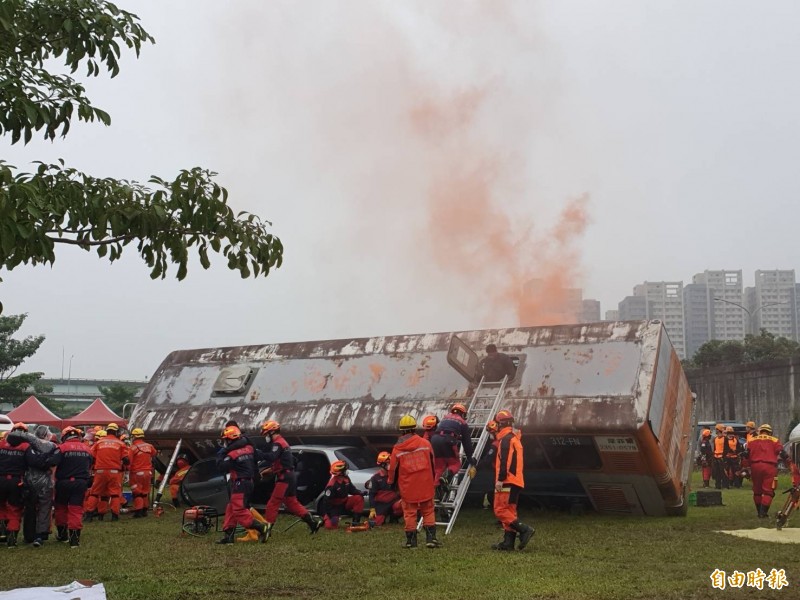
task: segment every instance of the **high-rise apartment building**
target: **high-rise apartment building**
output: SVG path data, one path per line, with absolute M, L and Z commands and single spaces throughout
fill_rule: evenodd
M 618 305 L 618 320 L 622 321 L 637 320 L 644 320 L 648 318 L 647 298 L 641 296 L 628 296 L 621 301 Z
M 634 287 L 634 296 L 645 298 L 646 302 L 647 319 L 659 319 L 663 322 L 668 335 L 676 352 L 681 359 L 686 358 L 684 317 L 683 282 L 663 282 L 645 282 Z
M 581 323 L 591 323 L 601 321 L 601 308 L 600 301 L 592 299 L 584 299 L 582 302 L 582 308 Z
M 692 358 L 700 347 L 711 339 L 711 316 L 712 308 L 709 303 L 714 301 L 709 299 L 710 295 L 706 283 L 692 283 L 686 285 L 683 290 L 684 300 L 686 357 Z
M 605 321 L 617 321 L 621 320 L 620 318 L 620 314 L 619 310 L 607 310 L 605 313 Z
M 746 298 L 750 319 L 750 332 L 754 334 L 764 329 L 776 335 L 799 341 L 798 332 L 798 317 L 797 284 L 795 270 L 790 270 L 756 270 L 755 275 L 755 287 L 747 290 Z
M 747 318 L 744 301 L 742 270 L 707 270 L 693 277 L 693 284 L 705 284 L 707 292 L 709 339 L 724 340 L 744 340 Z M 687 319 L 687 329 L 690 323 Z

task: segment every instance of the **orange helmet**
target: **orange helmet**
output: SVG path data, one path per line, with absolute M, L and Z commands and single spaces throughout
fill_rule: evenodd
M 450 411 L 452 413 L 458 413 L 462 415 L 462 417 L 466 417 L 467 413 L 467 409 L 464 405 L 460 403 L 456 403 L 451 406 Z
M 746 423 L 746 427 L 748 428 L 755 429 L 756 426 L 754 421 L 749 421 Z
M 68 426 L 62 430 L 61 435 L 63 441 L 70 437 L 80 437 L 81 433 L 77 428 L 70 426 Z
M 376 464 L 381 465 L 382 465 L 390 461 L 391 456 L 389 452 L 383 451 L 379 453 L 377 457 Z
M 504 423 L 513 423 L 514 419 L 512 414 L 507 410 L 503 409 L 498 412 L 495 416 L 494 420 L 498 422 L 498 426 L 502 427 Z
M 428 415 L 423 418 L 422 422 L 422 426 L 424 430 L 432 430 L 436 428 L 439 422 L 439 418 L 434 415 Z
M 729 426 L 725 427 L 725 433 L 728 434 L 733 434 L 734 432 L 734 430 L 732 426 Z
M 28 431 L 28 427 L 25 423 L 21 422 L 18 422 L 13 424 L 11 431 L 22 431 L 26 432 Z
M 225 440 L 235 440 L 241 438 L 241 432 L 239 428 L 234 426 L 229 426 L 224 429 L 221 436 Z
M 498 424 L 496 420 L 490 420 L 487 424 L 485 428 L 490 434 L 495 434 L 498 432 L 499 428 Z
M 347 464 L 344 460 L 339 460 L 332 463 L 330 469 L 330 473 L 333 475 L 341 475 L 347 472 Z
M 710 437 L 711 435 L 711 430 L 709 429 L 704 429 L 702 432 L 702 437 Z
M 268 420 L 263 423 L 261 427 L 261 434 L 265 436 L 268 435 L 279 432 L 280 430 L 280 424 L 276 421 L 272 420 Z
M 725 428 L 721 423 L 719 423 L 715 425 L 715 430 L 720 432 L 724 432 Z

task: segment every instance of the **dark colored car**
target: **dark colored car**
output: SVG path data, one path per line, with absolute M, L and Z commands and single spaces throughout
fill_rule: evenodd
M 334 461 L 343 460 L 348 464 L 348 474 L 356 487 L 361 490 L 365 490 L 365 484 L 378 469 L 375 462 L 375 455 L 365 448 L 349 446 L 324 446 L 298 445 L 291 448 L 296 461 L 297 485 L 297 500 L 313 512 L 319 512 L 319 505 L 324 489 L 330 478 L 330 466 Z M 223 513 L 229 498 L 224 475 L 217 469 L 215 457 L 197 461 L 185 476 L 181 488 L 181 495 L 183 502 L 189 505 L 209 505 Z M 271 478 L 256 481 L 251 503 L 256 508 L 263 509 L 272 493 L 275 481 Z

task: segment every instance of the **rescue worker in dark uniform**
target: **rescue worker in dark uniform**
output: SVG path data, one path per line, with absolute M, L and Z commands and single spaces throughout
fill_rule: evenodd
M 712 467 L 714 459 L 714 452 L 711 437 L 711 431 L 705 428 L 702 432 L 702 438 L 700 443 L 696 460 L 697 465 L 702 469 L 703 488 L 709 488 L 712 471 Z
M 715 425 L 715 435 L 712 441 L 714 455 L 714 459 L 712 465 L 712 476 L 715 481 L 715 489 L 729 488 L 727 477 L 725 475 L 724 462 L 723 458 L 725 443 L 725 435 L 724 426 L 719 423 Z
M 497 519 L 501 521 L 504 529 L 504 541 L 492 546 L 493 549 L 505 551 L 513 550 L 518 533 L 520 536 L 518 549 L 522 550 L 526 547 L 535 532 L 533 528 L 519 521 L 517 513 L 517 505 L 519 496 L 524 487 L 523 449 L 520 440 L 521 434 L 512 428 L 514 420 L 512 414 L 507 410 L 500 410 L 494 418 L 498 425 L 495 479 L 494 512 Z
M 487 356 L 480 360 L 478 367 L 476 378 L 479 382 L 481 378 L 488 382 L 494 382 L 501 381 L 506 375 L 509 382 L 515 378 L 517 370 L 511 358 L 506 353 L 498 352 L 495 344 L 490 344 L 486 346 Z
M 450 408 L 450 413 L 439 422 L 435 433 L 431 438 L 435 459 L 435 471 L 434 476 L 436 481 L 446 488 L 452 478 L 461 467 L 461 460 L 459 454 L 459 446 L 463 445 L 464 452 L 470 465 L 474 467 L 478 463 L 473 454 L 470 426 L 466 422 L 467 410 L 463 404 L 457 403 Z
M 347 514 L 352 515 L 352 525 L 356 526 L 360 524 L 364 507 L 363 493 L 355 487 L 347 474 L 347 465 L 345 461 L 339 460 L 331 464 L 330 469 L 331 477 L 324 491 L 324 514 L 323 521 L 326 529 L 338 529 L 339 520 L 342 515 Z
M 0 508 L 6 521 L 6 543 L 9 548 L 16 547 L 18 534 L 23 513 L 22 487 L 26 464 L 25 455 L 29 446 L 27 442 L 14 440 L 10 443 L 9 438 L 14 431 L 27 431 L 27 426 L 23 423 L 15 423 L 9 435 L 0 442 Z
M 276 520 L 282 503 L 288 512 L 295 515 L 307 524 L 311 534 L 315 534 L 322 525 L 322 521 L 313 518 L 308 511 L 296 498 L 296 474 L 294 468 L 294 459 L 289 445 L 280 432 L 280 424 L 273 420 L 269 420 L 262 424 L 261 432 L 267 443 L 267 451 L 258 451 L 258 461 L 268 463 L 268 469 L 275 478 L 275 484 L 270 498 L 266 506 L 264 517 L 267 523 L 267 537 L 269 536 Z
M 772 427 L 768 424 L 762 424 L 758 429 L 758 435 L 750 441 L 747 451 L 751 466 L 751 477 L 754 503 L 756 507 L 758 518 L 768 518 L 768 513 L 774 494 L 775 479 L 777 475 L 777 464 L 779 459 L 788 462 L 789 458 L 778 438 L 772 436 Z
M 254 449 L 247 438 L 243 438 L 238 427 L 229 426 L 224 429 L 222 434 L 223 446 L 222 451 L 217 457 L 217 465 L 219 470 L 224 473 L 228 473 L 230 477 L 228 484 L 230 496 L 226 509 L 223 525 L 224 535 L 217 543 L 222 544 L 233 544 L 236 526 L 240 525 L 246 529 L 256 529 L 259 533 L 259 539 L 261 543 L 265 542 L 268 534 L 266 526 L 254 519 L 250 511 L 249 501 L 253 491 L 256 472 L 255 453 Z
M 725 440 L 723 446 L 723 458 L 722 456 L 725 477 L 728 483 L 728 487 L 733 487 L 740 488 L 742 484 L 741 478 L 737 475 L 740 471 L 741 467 L 741 457 L 744 452 L 744 447 L 735 434 L 733 427 L 729 426 L 725 428 Z
M 485 428 L 489 435 L 491 442 L 482 455 L 479 462 L 480 465 L 489 465 L 493 470 L 495 467 L 496 457 L 499 443 L 496 437 L 498 430 L 498 423 L 493 419 L 486 424 Z M 494 486 L 486 492 L 486 500 L 489 506 L 493 506 L 494 494 Z
M 399 495 L 388 481 L 388 470 L 391 453 L 383 451 L 378 454 L 376 463 L 380 470 L 373 475 L 366 484 L 369 494 L 370 511 L 368 519 L 376 526 L 381 526 L 390 517 L 400 518 L 403 514 L 402 504 Z
M 24 479 L 26 502 L 23 526 L 25 541 L 38 548 L 49 536 L 51 525 L 51 520 L 53 497 L 53 489 L 52 468 L 55 464 L 55 456 L 56 446 L 53 442 L 49 441 L 50 433 L 47 427 L 40 424 L 35 431 L 35 440 L 29 440 L 29 446 L 26 452 L 26 471 Z
M 82 441 L 80 430 L 70 426 L 62 430 L 62 442 L 56 450 L 55 490 L 54 511 L 57 535 L 56 539 L 61 542 L 68 541 L 71 548 L 79 547 L 82 528 L 84 499 L 91 473 L 93 458 L 89 447 Z

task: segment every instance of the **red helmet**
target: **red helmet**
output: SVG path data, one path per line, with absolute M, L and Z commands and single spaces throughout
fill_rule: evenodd
M 380 465 L 384 465 L 386 463 L 390 461 L 391 456 L 389 452 L 383 451 L 379 453 L 377 457 L 376 464 Z
M 439 418 L 434 415 L 428 415 L 423 418 L 422 422 L 422 426 L 424 430 L 432 430 L 436 428 L 439 422 Z
M 268 420 L 263 423 L 261 427 L 261 434 L 266 436 L 280 431 L 280 424 L 276 421 L 272 420 Z
M 487 424 L 485 428 L 490 434 L 495 434 L 498 432 L 499 428 L 497 421 L 493 420 L 490 420 Z
M 13 424 L 12 431 L 22 431 L 26 432 L 28 431 L 28 427 L 25 423 L 21 422 L 18 422 Z
M 346 473 L 347 469 L 347 464 L 344 460 L 339 460 L 332 463 L 330 469 L 330 473 L 333 475 L 341 475 Z
M 702 437 L 710 437 L 711 435 L 711 430 L 709 429 L 704 429 L 702 432 Z
M 460 403 L 456 403 L 451 406 L 450 411 L 452 413 L 456 413 L 461 414 L 462 417 L 466 417 L 467 413 L 467 407 Z
M 234 426 L 229 426 L 224 429 L 222 433 L 222 439 L 229 440 L 235 440 L 241 438 L 241 432 L 239 428 Z
M 513 423 L 514 419 L 512 414 L 507 410 L 503 409 L 498 412 L 495 416 L 495 420 L 498 424 L 498 426 L 502 427 L 504 423 Z

